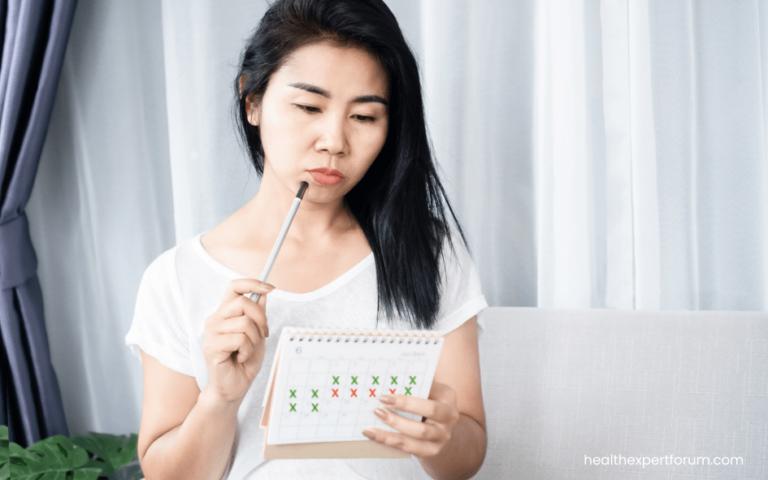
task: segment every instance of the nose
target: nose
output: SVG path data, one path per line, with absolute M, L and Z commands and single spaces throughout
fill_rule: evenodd
M 327 115 L 326 121 L 322 122 L 321 133 L 315 144 L 316 150 L 320 152 L 326 152 L 332 155 L 342 155 L 348 153 L 348 148 L 347 135 L 345 129 L 344 118 L 332 115 Z

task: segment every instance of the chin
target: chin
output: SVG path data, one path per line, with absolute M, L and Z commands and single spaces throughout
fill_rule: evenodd
M 332 186 L 324 186 L 313 182 L 309 182 L 309 186 L 305 194 L 304 198 L 316 203 L 323 203 L 323 204 L 336 202 L 343 198 L 348 192 L 349 188 L 335 188 Z
M 323 191 L 315 185 L 310 185 L 304 196 L 304 200 L 309 200 L 310 202 L 323 204 L 332 203 L 343 197 L 343 195 L 333 194 L 331 192 Z

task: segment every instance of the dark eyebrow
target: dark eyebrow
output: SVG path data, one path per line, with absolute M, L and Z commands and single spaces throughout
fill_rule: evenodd
M 327 98 L 331 98 L 330 93 L 319 87 L 304 83 L 293 83 L 288 85 L 289 86 L 300 89 L 323 96 Z M 388 106 L 388 101 L 382 97 L 377 95 L 365 95 L 357 97 L 352 100 L 352 103 L 363 103 L 376 102 Z
M 352 100 L 352 103 L 361 103 L 376 102 L 381 103 L 386 106 L 388 106 L 387 100 L 377 95 L 364 95 L 356 98 Z
M 327 98 L 330 98 L 330 93 L 326 91 L 319 87 L 312 85 L 304 83 L 295 83 L 287 85 L 289 86 L 307 91 L 311 93 L 318 94 Z

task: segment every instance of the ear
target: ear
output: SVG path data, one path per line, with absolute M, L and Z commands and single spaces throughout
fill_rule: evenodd
M 259 121 L 260 117 L 259 112 L 259 105 L 255 105 L 253 97 L 256 95 L 251 93 L 246 100 L 246 110 L 248 114 L 247 118 L 249 123 L 254 126 L 259 126 Z
M 246 106 L 247 118 L 249 123 L 254 126 L 259 126 L 259 106 L 255 104 L 255 100 L 256 94 L 251 92 L 246 98 Z M 244 87 L 247 81 L 247 79 L 244 75 L 239 78 L 239 87 L 241 94 Z

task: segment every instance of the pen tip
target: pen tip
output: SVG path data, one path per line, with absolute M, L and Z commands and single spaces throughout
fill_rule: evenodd
M 305 192 L 308 187 L 308 183 L 305 181 L 304 180 L 301 184 L 301 185 L 296 196 L 297 198 L 302 199 Z

